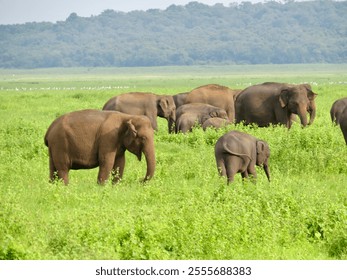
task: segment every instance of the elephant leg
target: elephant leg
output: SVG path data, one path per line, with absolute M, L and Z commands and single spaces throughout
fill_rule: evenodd
M 50 177 L 52 182 L 56 180 L 56 179 L 60 179 L 63 180 L 64 184 L 67 185 L 68 185 L 69 181 L 68 175 L 69 171 L 69 167 L 68 166 L 65 162 L 67 161 L 67 158 L 63 159 L 63 161 L 61 162 L 54 162 L 53 158 L 51 156 L 50 163 Z
M 221 158 L 217 157 L 216 160 L 218 172 L 220 176 L 227 176 L 226 173 L 225 163 L 223 159 L 224 158 Z
M 57 173 L 57 169 L 55 168 L 53 160 L 51 155 L 50 154 L 49 161 L 49 166 L 50 172 L 49 179 L 50 177 L 50 182 L 54 182 L 55 178 L 56 180 Z
M 251 180 L 254 184 L 256 181 L 257 175 L 256 171 L 255 166 L 252 166 L 250 165 L 247 170 L 248 173 L 252 175 L 251 178 Z
M 108 179 L 110 175 L 112 168 L 112 163 L 106 163 L 100 166 L 99 165 L 99 169 L 97 183 L 101 185 L 105 183 Z
M 68 185 L 69 181 L 68 174 L 69 170 L 65 169 L 60 169 L 62 170 L 58 170 L 57 175 L 58 173 L 58 178 L 63 180 L 64 184 L 67 185 Z
M 229 184 L 233 182 L 234 181 L 234 177 L 237 172 L 237 169 L 234 162 L 232 157 L 227 157 L 226 162 L 226 167 L 227 183 Z
M 107 181 L 109 177 L 114 164 L 115 153 L 114 152 L 108 153 L 105 156 L 106 151 L 100 151 L 99 156 L 99 167 L 98 178 L 97 180 L 98 184 L 104 184 L 106 180 Z
M 116 182 L 120 181 L 123 176 L 124 169 L 125 165 L 125 154 L 123 153 L 119 153 L 121 154 L 117 154 L 115 160 L 113 168 L 114 175 L 113 180 L 113 184 L 118 183 Z
M 244 180 L 244 179 L 249 177 L 249 175 L 247 171 L 247 170 L 243 172 L 241 172 L 242 179 Z

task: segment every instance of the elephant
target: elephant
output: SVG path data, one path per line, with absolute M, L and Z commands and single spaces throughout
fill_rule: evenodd
M 335 101 L 332 106 L 330 112 L 331 119 L 334 124 L 338 125 L 340 122 L 340 117 L 342 113 L 342 112 L 347 106 L 347 97 L 343 97 L 345 98 L 341 98 Z
M 176 108 L 176 110 L 182 105 L 184 105 L 186 101 L 186 97 L 189 92 L 182 92 L 184 93 L 180 93 L 172 95 Z M 171 119 L 169 121 L 169 133 L 171 133 L 175 132 L 175 120 Z
M 190 131 L 196 123 L 202 125 L 206 120 L 210 118 L 217 117 L 221 118 L 225 120 L 229 120 L 227 114 L 225 110 L 208 104 L 198 103 L 192 103 L 190 104 L 186 104 L 179 107 L 176 112 L 176 121 L 175 132 L 177 133 L 180 131 L 184 133 Z
M 176 108 L 176 109 L 182 105 L 186 104 L 186 98 L 189 93 L 190 92 L 182 92 L 184 93 L 179 93 L 171 96 L 173 97 Z
M 347 105 L 342 112 L 341 112 L 339 120 L 340 121 L 339 125 L 340 123 L 340 128 L 343 134 L 346 144 L 347 146 Z
M 152 126 L 154 130 L 158 130 L 157 119 L 156 121 L 157 116 L 164 118 L 168 120 L 168 126 L 169 132 L 171 131 L 170 124 L 176 121 L 176 107 L 172 96 L 168 95 L 158 95 L 153 93 L 143 92 L 131 92 L 129 93 L 124 93 L 120 95 L 113 97 L 107 101 L 103 107 L 103 110 L 112 110 L 134 115 L 145 115 L 150 119 Z
M 249 174 L 251 174 L 255 180 L 257 176 L 255 165 L 262 166 L 269 181 L 270 181 L 269 161 L 270 153 L 269 145 L 264 141 L 256 138 L 249 134 L 234 130 L 225 134 L 218 139 L 215 145 L 215 157 L 218 171 L 221 176 L 226 176 L 228 184 L 233 182 L 235 173 L 241 173 L 242 178 L 248 178 Z
M 104 184 L 112 171 L 115 174 L 113 178 L 113 183 L 117 183 L 122 178 L 125 164 L 125 151 L 127 150 L 136 155 L 140 162 L 143 153 L 146 159 L 147 169 L 146 174 L 143 181 L 149 180 L 154 176 L 155 166 L 154 132 L 149 119 L 144 116 L 130 115 L 118 112 L 86 109 L 88 110 L 75 111 L 65 114 L 55 119 L 49 127 L 45 135 L 44 140 L 49 152 L 49 158 L 50 180 L 62 179 L 66 186 L 69 182 L 68 174 L 70 169 L 91 169 L 99 166 L 99 171 L 97 179 L 98 184 Z
M 203 121 L 202 127 L 204 131 L 205 130 L 209 127 L 218 129 L 219 128 L 220 128 L 232 123 L 230 121 L 222 118 L 216 117 L 215 117 L 207 119 L 204 123 Z
M 244 122 L 246 125 L 254 123 L 261 127 L 269 126 L 271 124 L 281 124 L 291 128 L 294 113 L 299 116 L 301 124 L 304 128 L 307 124 L 312 124 L 315 118 L 316 112 L 315 98 L 318 95 L 312 91 L 310 86 L 306 84 L 300 84 L 298 85 L 282 83 L 267 82 L 265 83 L 251 86 L 243 90 L 236 99 L 235 107 L 236 113 L 236 123 Z M 311 117 L 309 123 L 308 123 L 307 119 L 307 111 Z
M 186 95 L 184 100 L 185 104 L 192 103 L 202 103 L 207 104 L 224 109 L 227 112 L 228 118 L 231 122 L 234 122 L 235 116 L 234 96 L 239 90 L 233 90 L 227 87 L 216 84 L 209 84 L 207 85 L 201 86 L 192 90 Z

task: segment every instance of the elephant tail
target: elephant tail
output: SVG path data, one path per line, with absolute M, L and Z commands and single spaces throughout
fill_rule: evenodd
M 238 153 L 231 150 L 229 148 L 226 144 L 222 145 L 224 146 L 224 150 L 228 153 L 232 155 L 238 156 L 241 157 L 246 163 L 246 158 L 250 160 L 251 162 L 252 160 L 252 159 L 249 155 L 241 153 Z

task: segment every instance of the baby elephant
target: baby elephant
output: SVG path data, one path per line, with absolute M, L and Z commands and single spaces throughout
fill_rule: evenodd
M 154 133 L 150 121 L 147 117 L 130 115 L 118 112 L 93 110 L 83 110 L 66 114 L 56 119 L 50 126 L 47 131 L 44 139 L 45 143 L 49 150 L 49 158 L 50 178 L 52 182 L 57 177 L 63 180 L 66 186 L 68 183 L 68 174 L 70 169 L 90 169 L 99 166 L 98 183 L 103 184 L 108 178 L 112 170 L 115 174 L 113 181 L 115 183 L 122 177 L 125 163 L 125 151 L 127 150 L 136 155 L 140 161 L 142 153 L 146 156 L 147 170 L 144 180 L 150 179 L 154 174 L 155 166 Z
M 264 170 L 269 181 L 270 181 L 270 175 L 268 163 L 270 155 L 270 148 L 266 142 L 258 139 L 251 135 L 237 131 L 230 131 L 219 138 L 215 146 L 215 156 L 218 170 L 221 176 L 227 176 L 227 180 L 228 184 L 232 182 L 236 173 L 241 173 L 242 178 L 247 178 L 250 173 L 255 179 L 257 175 L 255 165 L 261 166 L 263 165 Z

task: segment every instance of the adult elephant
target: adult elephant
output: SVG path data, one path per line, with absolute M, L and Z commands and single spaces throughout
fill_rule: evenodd
M 180 93 L 172 95 L 176 108 L 176 110 L 181 106 L 185 104 L 186 104 L 186 98 L 189 92 L 182 92 L 184 93 Z M 170 119 L 168 123 L 169 127 L 169 133 L 171 133 L 175 132 L 175 125 L 176 125 L 174 120 Z
M 182 105 L 186 104 L 186 100 L 187 96 L 189 93 L 190 92 L 182 92 L 184 93 L 180 93 L 173 95 L 172 95 L 176 108 L 176 109 Z
M 345 98 L 341 98 L 335 101 L 332 106 L 330 112 L 330 114 L 332 122 L 338 125 L 340 122 L 340 117 L 343 111 L 347 106 L 347 97 L 343 97 Z
M 164 118 L 168 120 L 168 126 L 170 132 L 170 124 L 176 120 L 176 107 L 172 96 L 168 95 L 158 95 L 153 93 L 139 92 L 129 92 L 131 93 L 126 93 L 113 97 L 105 103 L 102 110 L 112 110 L 134 115 L 145 115 L 150 119 L 152 126 L 154 130 L 158 130 L 157 120 L 157 116 Z
M 340 128 L 343 134 L 346 144 L 347 146 L 347 105 L 342 112 L 341 112 L 339 120 Z
M 207 119 L 217 117 L 221 118 L 225 120 L 229 120 L 227 114 L 225 110 L 208 104 L 198 103 L 193 103 L 189 104 L 186 104 L 179 107 L 176 112 L 176 120 L 175 131 L 176 133 L 180 131 L 184 133 L 191 130 L 196 123 L 202 125 Z
M 207 104 L 224 109 L 228 116 L 229 121 L 234 122 L 235 116 L 234 95 L 239 90 L 233 90 L 225 86 L 220 85 L 216 84 L 208 84 L 194 89 L 188 93 L 185 97 L 185 104 L 192 103 L 202 103 Z
M 251 174 L 255 180 L 257 176 L 255 165 L 262 166 L 269 181 L 270 181 L 269 161 L 270 153 L 269 145 L 265 141 L 258 139 L 251 135 L 237 131 L 230 131 L 219 138 L 215 145 L 215 155 L 217 167 L 219 174 L 227 177 L 227 184 L 233 182 L 236 173 L 241 173 L 242 178 L 247 178 Z
M 115 175 L 112 180 L 115 183 L 122 178 L 125 164 L 125 151 L 127 150 L 136 155 L 140 161 L 143 152 L 148 166 L 144 180 L 148 180 L 154 175 L 155 165 L 154 133 L 148 118 L 144 116 L 140 116 L 130 115 L 118 112 L 93 110 L 83 110 L 69 113 L 59 117 L 51 124 L 46 133 L 44 141 L 49 151 L 49 161 L 50 177 L 51 181 L 57 178 L 63 180 L 66 185 L 69 183 L 68 174 L 70 169 L 90 169 L 99 166 L 99 170 L 97 182 L 102 185 L 108 178 L 112 171 Z
M 304 127 L 308 124 L 312 124 L 316 114 L 316 110 L 315 99 L 317 94 L 313 92 L 310 86 L 306 84 L 300 84 L 298 85 L 282 83 L 267 82 L 262 84 L 251 86 L 243 90 L 236 99 L 235 110 L 236 108 L 236 123 L 244 122 L 246 125 L 249 124 L 254 123 L 261 127 L 268 126 L 271 124 L 281 124 L 290 128 L 292 123 L 293 115 L 294 114 L 298 115 L 301 123 Z M 310 122 L 307 121 L 307 112 L 310 116 Z

